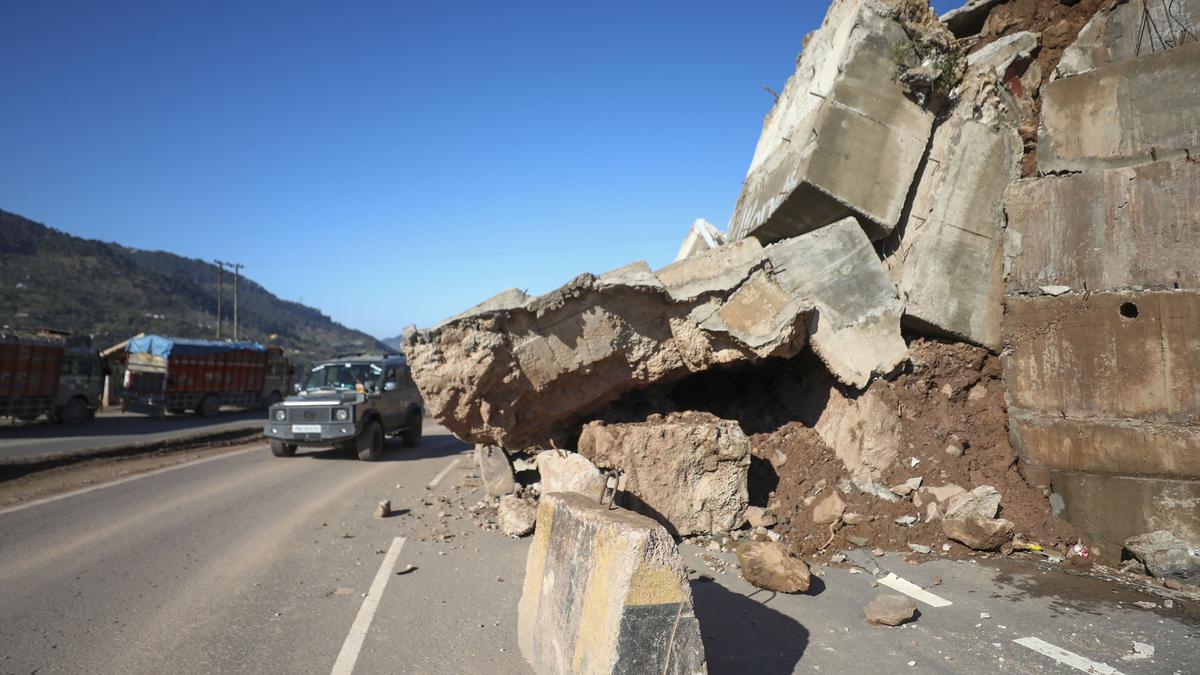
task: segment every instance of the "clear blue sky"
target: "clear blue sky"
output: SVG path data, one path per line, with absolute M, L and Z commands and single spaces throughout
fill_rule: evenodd
M 821 24 L 825 2 L 572 3 L 48 2 L 12 0 L 0 4 L 0 207 L 81 236 L 195 257 L 243 261 L 248 275 L 280 296 L 315 306 L 348 325 L 385 338 L 409 323 L 428 325 L 508 287 L 543 293 L 584 271 L 601 272 L 641 258 L 657 268 L 671 260 L 692 219 L 703 216 L 724 229 L 771 100 L 761 85 L 779 89 L 792 71 L 805 34 Z M 959 3 L 935 2 L 940 11 Z

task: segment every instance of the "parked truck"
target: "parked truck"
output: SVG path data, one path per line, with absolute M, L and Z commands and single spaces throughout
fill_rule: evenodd
M 79 424 L 92 418 L 98 408 L 106 370 L 102 360 L 87 340 L 72 340 L 60 335 L 26 335 L 0 332 L 0 416 L 29 422 L 44 414 L 49 420 L 71 424 Z
M 215 416 L 223 405 L 247 408 L 264 408 L 279 402 L 288 390 L 292 373 L 290 363 L 279 347 L 265 347 L 255 342 L 230 342 L 184 339 L 152 335 L 143 335 L 129 340 L 126 346 L 127 355 L 124 380 L 123 410 L 161 417 L 167 412 L 179 414 L 189 411 L 203 417 Z

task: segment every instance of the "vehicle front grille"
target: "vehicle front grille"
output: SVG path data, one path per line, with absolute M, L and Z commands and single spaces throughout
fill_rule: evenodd
M 287 421 L 291 423 L 319 423 L 332 421 L 332 408 L 322 407 L 305 407 L 297 406 L 285 408 L 287 411 Z

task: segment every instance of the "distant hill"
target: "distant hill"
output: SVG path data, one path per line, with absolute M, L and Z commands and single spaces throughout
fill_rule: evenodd
M 393 350 L 399 352 L 401 349 L 403 342 L 403 335 L 399 335 L 394 337 L 381 340 L 382 343 Z
M 79 238 L 0 209 L 0 325 L 21 329 L 48 328 L 93 336 L 97 346 L 102 348 L 141 332 L 205 339 L 214 338 L 218 271 L 216 265 L 164 252 L 132 249 L 117 244 Z M 385 346 L 369 335 L 343 326 L 314 308 L 279 298 L 244 276 L 239 283 L 239 337 L 267 342 L 271 336 L 301 362 L 352 351 L 379 351 Z M 227 274 L 223 312 L 225 338 L 231 329 L 231 277 Z

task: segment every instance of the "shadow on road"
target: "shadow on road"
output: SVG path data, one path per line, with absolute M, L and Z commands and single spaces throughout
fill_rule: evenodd
M 731 591 L 716 583 L 695 581 L 692 585 L 696 614 L 700 624 L 709 673 L 753 673 L 765 675 L 792 673 L 805 650 L 809 640 L 809 631 L 800 623 L 754 599 Z

